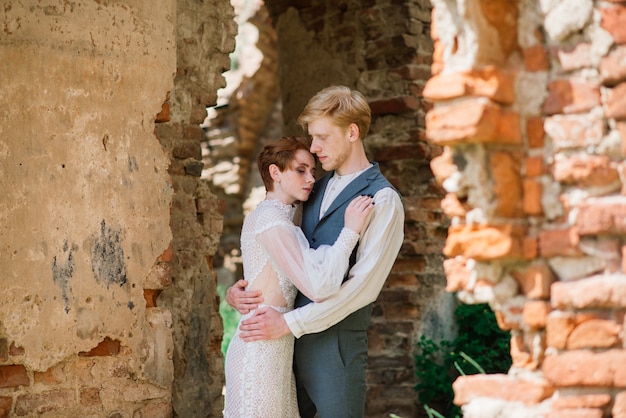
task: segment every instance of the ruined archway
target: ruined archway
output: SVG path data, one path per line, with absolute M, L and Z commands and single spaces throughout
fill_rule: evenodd
M 246 201 L 258 202 L 260 195 L 250 194 L 252 187 L 262 185 L 255 177 L 254 159 L 263 143 L 282 134 L 302 134 L 294 119 L 312 94 L 329 84 L 346 84 L 363 92 L 371 103 L 374 119 L 366 144 L 370 158 L 379 162 L 384 173 L 403 194 L 407 210 L 406 241 L 395 267 L 376 305 L 371 329 L 367 410 L 371 417 L 393 412 L 403 416 L 414 416 L 417 412 L 414 367 L 414 345 L 423 332 L 435 339 L 449 336 L 454 331 L 451 322 L 454 300 L 446 291 L 441 254 L 447 231 L 447 220 L 438 206 L 443 194 L 432 175 L 428 164 L 441 150 L 426 143 L 424 120 L 428 106 L 421 98 L 421 91 L 430 75 L 433 49 L 430 37 L 430 3 L 423 0 L 393 6 L 384 0 L 365 5 L 358 2 L 315 1 L 305 5 L 292 5 L 287 2 L 266 1 L 250 19 L 260 35 L 254 47 L 260 49 L 264 58 L 258 70 L 242 77 L 237 87 L 231 86 L 223 103 L 210 110 L 206 125 L 205 173 L 218 194 L 226 200 L 228 209 L 219 253 L 227 258 L 228 270 L 216 258 L 216 269 L 224 272 L 220 279 L 227 286 L 242 275 L 238 263 L 238 239 Z M 269 85 L 280 96 L 268 94 Z

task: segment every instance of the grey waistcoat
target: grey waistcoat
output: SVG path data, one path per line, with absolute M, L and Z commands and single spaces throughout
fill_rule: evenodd
M 326 187 L 334 172 L 329 173 L 316 182 L 311 196 L 303 207 L 302 223 L 301 227 L 312 249 L 324 244 L 331 245 L 336 241 L 344 225 L 344 214 L 347 207 L 354 198 L 361 195 L 374 195 L 381 189 L 387 187 L 394 188 L 381 173 L 378 164 L 375 164 L 356 178 L 342 191 L 332 203 L 323 217 L 319 219 L 320 208 Z M 335 326 L 344 329 L 368 329 L 371 315 L 372 303 L 353 313 Z M 298 293 L 295 303 L 296 308 L 312 302 L 305 295 Z M 355 263 L 358 243 L 351 254 L 349 263 L 350 269 Z M 348 278 L 346 274 L 344 281 Z

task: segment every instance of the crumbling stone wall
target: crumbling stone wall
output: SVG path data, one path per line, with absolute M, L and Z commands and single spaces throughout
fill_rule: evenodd
M 451 299 L 443 284 L 466 302 L 490 302 L 503 328 L 511 331 L 513 367 L 508 375 L 461 377 L 454 388 L 467 417 L 511 416 L 602 417 L 626 415 L 623 368 L 624 258 L 624 126 L 623 93 L 624 3 L 612 0 L 433 0 L 432 39 L 430 1 L 266 1 L 275 28 L 285 133 L 301 133 L 294 120 L 310 96 L 329 84 L 342 83 L 363 91 L 373 108 L 374 121 L 366 150 L 404 195 L 407 215 L 406 243 L 376 306 L 370 341 L 367 415 L 416 416 L 412 351 L 419 334 L 448 333 Z M 0 203 L 0 416 L 84 416 L 220 416 L 223 375 L 213 261 L 225 208 L 202 180 L 201 124 L 223 81 L 235 33 L 231 7 L 227 0 L 161 2 L 131 1 L 80 3 L 15 1 L 5 1 L 0 12 L 0 173 L 3 179 Z
M 226 209 L 223 218 L 223 229 L 218 250 L 212 264 L 218 273 L 218 282 L 226 288 L 243 276 L 240 246 L 240 234 L 245 214 L 265 197 L 265 190 L 256 165 L 256 158 L 267 141 L 275 140 L 282 135 L 282 125 L 277 51 L 276 46 L 276 32 L 268 15 L 267 9 L 261 0 L 240 3 L 235 9 L 238 24 L 237 45 L 230 59 L 235 63 L 224 76 L 228 82 L 218 98 L 218 105 L 208 109 L 207 118 L 202 126 L 205 131 L 205 140 L 203 144 L 203 157 L 204 169 L 202 174 L 211 184 L 211 188 L 224 203 Z
M 173 190 L 170 226 L 173 234 L 171 272 L 171 285 L 164 287 L 155 303 L 170 309 L 173 319 L 173 357 L 174 377 L 172 389 L 174 416 L 185 417 L 222 416 L 223 360 L 221 349 L 223 329 L 218 310 L 219 302 L 216 291 L 216 276 L 213 270 L 213 260 L 222 231 L 223 203 L 211 191 L 206 181 L 200 178 L 203 170 L 201 143 L 203 136 L 201 125 L 207 114 L 206 107 L 216 103 L 218 89 L 226 85 L 222 75 L 230 66 L 228 54 L 234 49 L 235 24 L 233 20 L 233 10 L 228 0 L 212 0 L 208 2 L 198 2 L 193 0 L 177 1 L 177 29 L 176 42 L 177 72 L 167 106 L 170 116 L 157 126 L 156 132 L 171 160 L 169 168 Z
M 434 75 L 424 90 L 424 96 L 434 104 L 425 121 L 430 142 L 444 146 L 444 153 L 432 162 L 433 171 L 447 192 L 441 206 L 452 221 L 444 251 L 448 288 L 466 302 L 490 302 L 503 329 L 511 331 L 512 368 L 507 375 L 459 377 L 455 383 L 455 403 L 463 406 L 465 417 L 626 417 L 624 325 L 626 275 L 624 158 L 626 151 L 623 56 L 626 39 L 626 5 L 618 1 L 567 0 L 543 1 L 467 1 L 433 0 Z
M 0 122 L 0 173 L 2 179 L 0 275 L 0 416 L 23 416 L 39 414 L 50 416 L 132 416 L 167 416 L 171 413 L 172 349 L 170 311 L 145 305 L 144 291 L 150 279 L 159 270 L 172 238 L 169 225 L 172 190 L 167 169 L 169 162 L 153 132 L 155 118 L 171 86 L 175 68 L 174 28 L 175 2 L 163 2 L 156 10 L 150 1 L 103 4 L 45 3 L 9 1 L 0 9 L 0 76 L 2 83 Z

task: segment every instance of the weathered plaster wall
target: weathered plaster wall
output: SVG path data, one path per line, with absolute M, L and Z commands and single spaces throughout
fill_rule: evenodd
M 167 414 L 172 380 L 171 313 L 159 308 L 146 309 L 143 284 L 171 242 L 170 207 L 172 192 L 168 171 L 169 160 L 154 133 L 154 120 L 172 86 L 176 65 L 175 24 L 175 1 L 160 2 L 158 8 L 149 0 L 123 2 L 4 1 L 0 14 L 0 174 L 1 182 L 0 215 L 0 406 L 0 415 L 42 413 L 59 416 L 109 415 L 116 411 L 125 416 L 139 411 Z

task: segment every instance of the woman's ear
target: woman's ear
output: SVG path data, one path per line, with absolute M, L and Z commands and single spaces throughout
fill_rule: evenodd
M 280 170 L 276 164 L 271 164 L 269 167 L 269 172 L 272 179 L 275 183 L 280 183 Z

